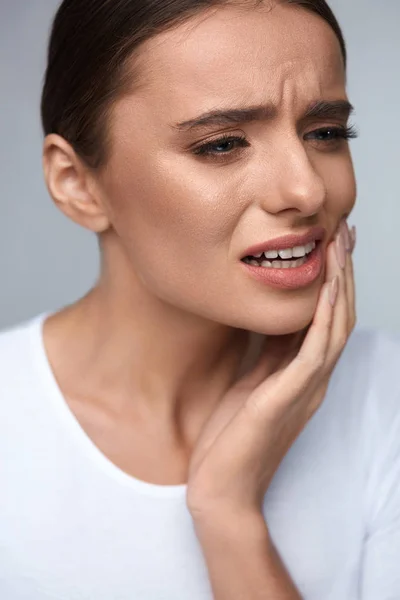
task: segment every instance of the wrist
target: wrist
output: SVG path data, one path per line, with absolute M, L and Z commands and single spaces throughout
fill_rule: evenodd
M 231 510 L 212 514 L 207 520 L 195 521 L 196 531 L 200 542 L 214 592 L 214 597 L 223 599 L 234 598 L 260 598 L 260 590 L 264 590 L 263 597 L 301 600 L 301 596 L 280 558 L 270 536 L 263 514 L 259 513 L 242 513 Z
M 225 509 L 223 509 L 206 512 L 193 518 L 194 525 L 196 533 L 201 541 L 213 540 L 217 538 L 228 543 L 233 543 L 237 542 L 242 543 L 246 540 L 264 544 L 269 544 L 270 540 L 268 528 L 263 515 L 261 512 L 243 512 L 236 510 Z

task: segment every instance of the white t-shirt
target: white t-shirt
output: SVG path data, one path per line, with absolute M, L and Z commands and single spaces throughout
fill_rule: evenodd
M 43 344 L 42 326 L 46 313 L 0 332 L 0 600 L 213 600 L 205 563 L 185 501 L 185 485 L 157 486 L 129 476 L 107 459 L 86 435 L 63 398 L 49 364 Z M 277 549 L 305 600 L 400 600 L 400 336 L 366 329 L 355 329 L 335 369 L 324 402 L 284 458 L 265 497 L 264 514 Z

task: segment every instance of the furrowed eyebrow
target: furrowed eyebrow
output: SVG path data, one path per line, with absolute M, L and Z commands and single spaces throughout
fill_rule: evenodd
M 348 119 L 350 115 L 354 112 L 354 108 L 352 104 L 346 100 L 339 100 L 337 101 L 318 101 L 310 105 L 310 106 L 306 112 L 305 118 L 313 117 L 334 118 L 343 118 Z
M 277 113 L 276 107 L 270 105 L 258 106 L 244 108 L 215 110 L 207 112 L 194 119 L 175 124 L 173 127 L 179 130 L 189 130 L 214 125 L 225 125 L 242 123 L 256 121 L 267 120 L 273 118 Z
M 187 131 L 200 128 L 204 128 L 208 126 L 220 126 L 234 124 L 240 124 L 248 122 L 260 121 L 273 119 L 277 114 L 277 108 L 273 105 L 263 105 L 259 106 L 253 106 L 246 108 L 226 109 L 209 111 L 193 119 L 171 125 L 171 127 L 180 131 Z M 304 118 L 316 117 L 321 118 L 342 118 L 347 119 L 354 110 L 354 107 L 346 100 L 338 100 L 334 101 L 318 101 L 311 103 L 304 115 Z

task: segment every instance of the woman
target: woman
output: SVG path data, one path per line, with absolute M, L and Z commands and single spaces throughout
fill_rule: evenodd
M 53 23 L 42 101 L 44 177 L 53 200 L 66 216 L 98 235 L 102 270 L 95 285 L 83 298 L 57 312 L 42 314 L 0 335 L 1 401 L 0 597 L 5 599 L 232 600 L 285 599 L 386 600 L 400 598 L 400 418 L 397 367 L 400 345 L 396 337 L 354 328 L 356 319 L 352 256 L 356 232 L 346 224 L 357 194 L 348 140 L 356 134 L 348 122 L 352 107 L 346 93 L 346 49 L 340 27 L 324 0 L 292 1 L 170 0 L 166 3 L 137 0 L 63 0 Z

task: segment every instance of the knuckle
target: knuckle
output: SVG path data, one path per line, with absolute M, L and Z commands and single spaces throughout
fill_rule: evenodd
M 341 348 L 344 348 L 347 342 L 348 336 L 347 332 L 340 332 L 342 333 L 338 334 L 336 341 L 337 346 Z
M 308 372 L 310 377 L 311 377 L 322 368 L 325 363 L 325 355 L 322 354 L 306 355 L 299 353 L 296 359 L 300 366 Z
M 349 328 L 350 333 L 354 330 L 357 322 L 357 318 L 355 314 L 354 316 L 350 321 L 350 330 Z
M 245 407 L 246 414 L 250 417 L 249 418 L 253 419 L 257 421 L 260 419 L 261 415 L 261 409 L 259 401 L 253 398 L 251 398 L 246 402 Z
M 326 383 L 322 386 L 322 390 L 320 388 L 314 396 L 308 408 L 310 416 L 314 415 L 317 411 L 322 405 L 325 398 L 327 389 L 328 387 L 328 383 Z
M 307 416 L 309 420 L 318 410 L 321 406 L 322 402 L 322 397 L 321 399 L 317 401 L 313 401 L 308 407 Z

